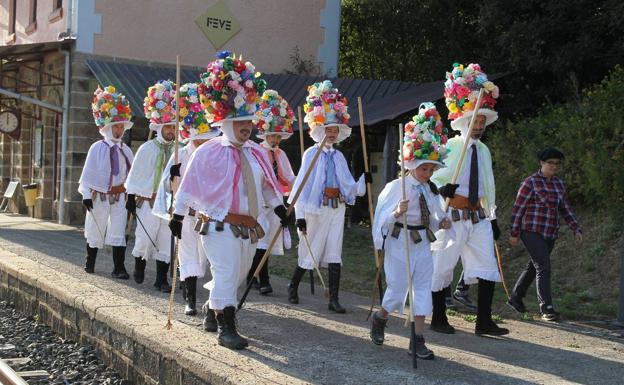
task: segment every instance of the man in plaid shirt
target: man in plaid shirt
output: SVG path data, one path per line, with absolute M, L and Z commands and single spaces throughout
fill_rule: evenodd
M 520 313 L 527 312 L 522 300 L 531 282 L 536 278 L 537 293 L 543 320 L 554 321 L 558 320 L 558 313 L 553 309 L 550 283 L 551 277 L 550 255 L 558 235 L 560 211 L 579 242 L 582 240 L 582 231 L 569 205 L 565 184 L 556 175 L 560 168 L 564 155 L 559 150 L 552 148 L 546 148 L 538 154 L 541 166 L 540 170 L 524 180 L 519 190 L 512 212 L 510 245 L 516 246 L 520 238 L 531 256 L 527 266 L 521 274 L 507 303 Z

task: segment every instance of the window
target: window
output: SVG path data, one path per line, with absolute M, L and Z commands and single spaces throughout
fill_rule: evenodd
M 53 0 L 52 2 L 53 8 L 51 12 L 48 17 L 48 21 L 51 23 L 62 19 L 63 15 L 63 10 L 62 6 L 63 4 L 63 0 Z
M 29 34 L 33 33 L 36 29 L 37 25 L 36 21 L 37 17 L 37 0 L 30 0 L 29 21 L 29 22 L 25 29 L 25 34 Z
M 9 25 L 8 34 L 10 35 L 15 33 L 16 19 L 16 1 L 18 0 L 9 0 Z
M 62 8 L 62 0 L 53 0 L 53 11 L 58 9 Z

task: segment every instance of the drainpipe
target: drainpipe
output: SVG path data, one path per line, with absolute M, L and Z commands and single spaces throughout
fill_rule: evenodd
M 70 72 L 71 58 L 69 50 L 61 50 L 65 57 L 64 85 L 63 102 L 62 133 L 61 131 L 61 159 L 60 182 L 58 209 L 58 224 L 64 224 L 65 194 L 66 173 L 67 139 L 67 131 L 69 111 L 70 101 Z

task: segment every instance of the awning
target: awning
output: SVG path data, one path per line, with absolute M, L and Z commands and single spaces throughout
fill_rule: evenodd
M 350 125 L 354 127 L 359 125 L 357 97 L 362 97 L 363 103 L 365 124 L 369 126 L 381 122 L 394 119 L 404 114 L 417 109 L 420 103 L 428 101 L 434 102 L 443 97 L 443 81 L 424 83 L 407 82 L 399 81 L 335 78 L 331 81 L 349 101 L 351 118 Z M 143 103 L 147 88 L 159 80 L 166 79 L 175 80 L 175 66 L 156 66 L 145 64 L 126 63 L 92 59 L 86 63 L 102 86 L 113 85 L 126 95 L 136 116 L 142 115 Z M 307 92 L 307 86 L 315 82 L 324 80 L 323 77 L 304 76 L 289 74 L 262 74 L 270 88 L 279 92 L 295 109 L 304 103 Z M 182 66 L 181 71 L 182 82 L 198 82 L 200 74 L 206 70 L 199 67 Z

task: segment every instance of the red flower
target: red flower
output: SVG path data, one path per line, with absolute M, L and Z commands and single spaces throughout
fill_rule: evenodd
M 218 91 L 222 90 L 223 86 L 223 81 L 219 79 L 214 79 L 212 82 L 212 87 L 213 89 Z

